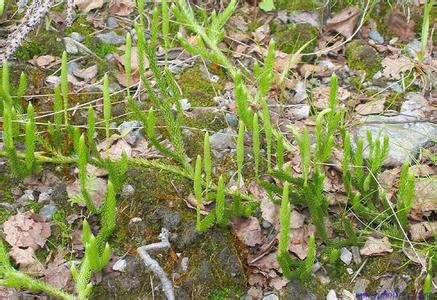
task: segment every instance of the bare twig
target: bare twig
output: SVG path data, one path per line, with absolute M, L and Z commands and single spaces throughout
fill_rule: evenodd
M 147 268 L 151 270 L 154 274 L 158 276 L 162 284 L 162 289 L 168 300 L 173 300 L 175 299 L 173 287 L 172 282 L 168 278 L 165 272 L 160 266 L 157 261 L 152 258 L 149 253 L 150 251 L 154 251 L 163 249 L 167 250 L 170 246 L 168 239 L 169 233 L 167 229 L 163 228 L 159 237 L 162 241 L 158 243 L 154 243 L 137 248 L 137 251 L 142 259 Z

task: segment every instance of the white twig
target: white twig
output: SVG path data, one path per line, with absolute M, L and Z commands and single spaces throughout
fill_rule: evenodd
M 161 242 L 142 246 L 136 249 L 142 259 L 147 268 L 151 270 L 156 276 L 158 276 L 162 284 L 162 289 L 168 300 L 173 300 L 175 299 L 172 282 L 168 278 L 165 272 L 160 266 L 157 261 L 152 258 L 149 253 L 150 251 L 154 251 L 163 249 L 167 250 L 170 246 L 168 239 L 169 233 L 167 229 L 163 228 L 159 237 L 161 240 Z

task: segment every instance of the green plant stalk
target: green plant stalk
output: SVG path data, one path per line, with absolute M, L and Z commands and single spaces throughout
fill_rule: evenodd
M 300 275 L 301 280 L 306 280 L 310 279 L 312 272 L 312 267 L 314 263 L 315 259 L 316 251 L 315 247 L 316 247 L 315 243 L 315 239 L 314 235 L 311 235 L 309 241 L 307 257 L 306 258 L 303 265 L 303 269 Z
M 55 146 L 60 147 L 61 145 L 61 137 L 62 117 L 63 103 L 60 86 L 59 85 L 55 85 L 54 90 L 54 117 L 54 134 L 53 138 Z
M 281 197 L 280 218 L 280 227 L 279 238 L 278 253 L 283 255 L 288 254 L 289 235 L 290 227 L 290 221 L 291 209 L 289 201 L 289 183 L 285 182 L 284 184 L 282 198 Z
M 241 176 L 242 178 L 242 172 L 244 160 L 244 140 L 245 126 L 244 122 L 240 121 L 239 124 L 239 128 L 237 140 L 237 165 L 238 179 L 239 181 L 237 185 L 239 190 Z
M 3 61 L 2 70 L 2 89 L 3 93 L 10 96 L 10 81 L 9 66 L 8 62 L 5 60 Z
M 429 32 L 430 18 L 431 12 L 433 8 L 434 4 L 434 0 L 426 0 L 424 7 L 424 12 L 422 21 L 421 34 L 421 48 L 418 54 L 418 56 L 419 62 L 423 63 L 425 58 L 426 50 L 427 49 Z
M 168 50 L 170 46 L 169 39 L 169 11 L 168 2 L 167 0 L 163 0 L 161 1 L 162 19 L 162 34 L 164 42 L 165 52 L 165 61 L 166 67 L 168 64 Z
M 273 131 L 271 122 L 270 115 L 266 100 L 263 98 L 261 99 L 262 109 L 262 115 L 263 125 L 266 143 L 267 157 L 267 171 L 270 173 L 272 170 L 271 161 L 272 153 L 272 149 Z
M 61 89 L 63 100 L 64 118 L 65 126 L 67 127 L 69 123 L 68 120 L 68 96 L 69 92 L 68 83 L 67 63 L 68 63 L 67 53 L 65 50 L 62 55 L 61 66 Z
M 25 94 L 27 90 L 28 83 L 26 74 L 23 71 L 20 75 L 19 83 L 17 91 L 17 96 L 18 100 L 22 100 L 21 99 Z
M 254 162 L 255 172 L 255 176 L 257 179 L 259 174 L 260 154 L 260 134 L 259 129 L 258 114 L 255 114 L 253 120 L 253 132 L 252 130 L 253 138 L 253 150 Z
M 413 175 L 408 173 L 409 165 L 407 162 L 402 168 L 400 179 L 398 195 L 397 200 L 397 216 L 402 227 L 406 231 L 408 223 L 408 218 L 414 199 L 414 194 L 415 180 Z
M 28 120 L 26 124 L 25 137 L 25 156 L 26 172 L 27 174 L 31 174 L 34 168 L 35 164 L 35 154 L 34 156 L 35 148 L 35 138 L 36 132 L 35 125 L 34 110 L 32 105 L 29 101 L 29 104 L 27 110 Z
M 196 230 L 200 232 L 202 228 L 201 227 L 201 206 L 203 201 L 202 200 L 202 192 L 201 175 L 202 166 L 201 157 L 199 154 L 196 159 L 194 177 L 194 192 L 197 204 L 196 209 Z
M 112 182 L 108 180 L 107 188 L 107 192 L 105 201 L 101 210 L 101 223 L 102 227 L 97 237 L 99 253 L 102 254 L 106 242 L 114 230 L 116 225 L 116 198 L 114 186 Z
M 215 207 L 216 213 L 216 219 L 218 224 L 221 225 L 225 225 L 225 220 L 224 216 L 225 212 L 225 188 L 224 181 L 222 176 L 220 176 L 218 183 L 217 189 L 216 204 L 216 209 Z
M 428 273 L 425 278 L 423 288 L 423 293 L 425 297 L 424 299 L 429 300 L 427 299 L 432 299 L 432 277 L 431 273 Z
M 86 169 L 88 161 L 88 151 L 85 143 L 85 139 L 83 134 L 79 137 L 78 146 L 78 160 L 79 178 L 82 195 L 83 195 L 86 205 L 93 213 L 97 213 L 97 209 L 92 201 L 90 196 L 87 190 L 87 184 L 88 178 Z
M 283 139 L 283 135 L 279 135 L 277 141 L 276 151 L 276 155 L 277 165 L 279 170 L 282 170 L 284 165 L 284 152 Z
M 212 167 L 211 152 L 209 140 L 209 134 L 207 131 L 204 136 L 204 146 L 203 150 L 204 164 L 204 171 L 206 176 L 205 179 L 207 186 L 209 186 L 211 182 L 212 172 Z

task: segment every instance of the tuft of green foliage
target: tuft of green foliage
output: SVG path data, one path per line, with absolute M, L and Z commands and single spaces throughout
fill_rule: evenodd
M 408 162 L 403 165 L 400 177 L 399 188 L 396 207 L 397 209 L 396 214 L 400 223 L 404 230 L 408 229 L 407 228 L 408 216 L 410 212 L 413 203 L 414 197 L 415 180 L 414 175 L 408 173 L 409 166 Z

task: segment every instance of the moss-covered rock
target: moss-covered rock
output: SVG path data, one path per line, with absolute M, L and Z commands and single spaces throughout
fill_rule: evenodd
M 223 86 L 220 80 L 216 83 L 214 83 L 210 80 L 207 77 L 202 71 L 200 66 L 196 65 L 196 66 L 185 71 L 178 76 L 177 77 L 177 81 L 182 91 L 182 95 L 190 101 L 192 107 L 198 107 L 215 106 L 216 104 L 213 100 L 214 97 L 220 94 L 220 93 L 223 88 Z
M 47 55 L 60 56 L 64 49 L 63 45 L 58 34 L 54 31 L 40 31 L 38 32 L 32 32 L 26 40 L 17 50 L 14 56 L 19 59 L 26 61 L 31 59 L 35 56 Z
M 366 73 L 366 79 L 371 79 L 381 68 L 381 58 L 377 51 L 373 48 L 363 41 L 359 40 L 355 40 L 348 44 L 346 50 L 346 54 L 347 62 L 350 68 L 354 70 L 363 71 Z
M 301 53 L 307 53 L 312 51 L 316 45 L 318 33 L 318 29 L 308 24 L 289 24 L 277 28 L 275 34 L 274 32 L 274 37 L 280 51 L 287 53 L 295 53 L 304 45 L 308 42 L 311 41 L 307 47 Z
M 320 6 L 316 1 L 312 0 L 300 1 L 302 0 L 276 0 L 275 3 L 276 7 L 279 9 L 292 11 L 299 10 L 312 10 L 317 8 Z

